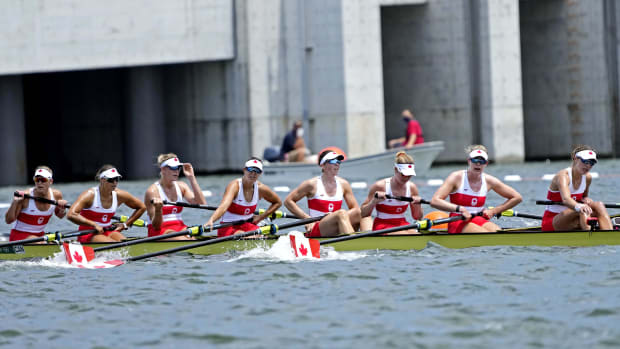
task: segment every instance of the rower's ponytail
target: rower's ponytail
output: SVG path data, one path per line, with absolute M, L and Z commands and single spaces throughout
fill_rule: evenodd
M 396 154 L 395 159 L 395 163 L 398 164 L 414 164 L 414 158 L 408 154 L 403 151 L 400 151 Z

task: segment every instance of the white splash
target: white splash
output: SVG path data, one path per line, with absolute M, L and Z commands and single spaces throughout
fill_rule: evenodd
M 256 247 L 250 250 L 241 252 L 241 254 L 229 260 L 229 262 L 250 258 L 253 259 L 261 259 L 273 261 L 298 262 L 307 261 L 328 261 L 341 260 L 350 261 L 366 257 L 368 254 L 363 251 L 349 252 L 335 251 L 333 247 L 329 246 L 321 247 L 321 258 L 319 259 L 308 257 L 296 257 L 290 242 L 289 234 L 278 237 L 280 238 L 269 248 L 265 246 Z M 294 231 L 291 233 L 298 233 L 300 232 Z

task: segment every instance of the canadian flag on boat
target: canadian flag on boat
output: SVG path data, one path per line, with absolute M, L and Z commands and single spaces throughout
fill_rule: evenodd
M 318 240 L 310 239 L 306 238 L 303 233 L 295 231 L 290 233 L 289 234 L 290 243 L 296 257 L 320 258 L 320 243 Z
M 118 266 L 125 263 L 121 260 L 114 260 L 98 262 L 91 262 L 94 258 L 94 253 L 93 249 L 87 246 L 82 246 L 81 244 L 67 243 L 63 243 L 63 248 L 68 263 L 75 266 L 80 268 L 93 269 L 110 268 Z

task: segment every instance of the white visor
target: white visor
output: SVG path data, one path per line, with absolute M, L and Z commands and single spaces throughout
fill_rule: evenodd
M 584 160 L 593 160 L 597 161 L 597 157 L 595 152 L 591 150 L 583 150 L 576 153 L 576 157 L 578 157 Z
M 335 159 L 342 161 L 344 160 L 344 156 L 333 151 L 328 153 L 321 159 L 319 165 L 322 165 L 326 163 L 327 161 Z
M 53 179 L 52 178 L 52 174 L 47 170 L 42 168 L 40 168 L 36 170 L 33 177 L 37 177 L 38 176 L 46 178 L 49 180 Z
M 416 176 L 415 168 L 414 164 L 399 164 L 395 163 L 394 165 L 395 167 L 402 175 L 407 176 Z
M 485 159 L 486 160 L 488 160 L 488 156 L 486 152 L 485 151 L 480 149 L 475 149 L 477 150 L 474 150 L 469 153 L 469 157 L 470 159 L 478 157 L 481 157 Z
M 255 167 L 263 171 L 263 166 L 261 162 L 261 161 L 254 159 L 250 159 L 245 163 L 244 167 L 247 168 L 251 167 Z
M 165 160 L 160 166 L 160 168 L 166 167 L 166 166 L 170 167 L 174 167 L 181 166 L 182 164 L 177 157 L 176 157 Z
M 115 168 L 111 168 L 101 173 L 99 177 L 101 179 L 108 179 L 113 178 L 122 177 Z

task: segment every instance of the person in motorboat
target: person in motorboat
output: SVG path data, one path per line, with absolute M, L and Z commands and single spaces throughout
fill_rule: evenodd
M 466 148 L 468 168 L 464 170 L 452 172 L 434 194 L 431 201 L 431 206 L 438 209 L 451 212 L 450 216 L 463 215 L 464 220 L 448 223 L 448 233 L 457 233 L 466 232 L 470 233 L 483 232 L 497 232 L 501 227 L 488 220 L 493 216 L 514 207 L 522 201 L 521 195 L 514 189 L 495 177 L 484 173 L 489 161 L 487 149 L 482 145 L 471 145 Z M 507 200 L 491 209 L 485 207 L 487 193 L 492 190 Z M 477 215 L 472 218 L 472 213 L 481 213 L 482 215 Z M 449 201 L 445 200 L 449 195 Z
M 286 162 L 304 162 L 305 156 L 310 153 L 306 147 L 305 142 L 303 137 L 304 131 L 301 121 L 295 121 L 292 128 L 285 136 L 283 140 L 282 144 L 280 148 L 280 155 L 279 160 Z
M 422 218 L 423 212 L 417 186 L 410 181 L 411 177 L 416 175 L 414 161 L 413 157 L 400 150 L 395 156 L 394 173 L 392 177 L 379 180 L 370 186 L 367 198 L 362 204 L 361 209 L 361 213 L 362 217 L 369 217 L 375 208 L 377 212 L 377 215 L 373 222 L 372 230 L 379 230 L 401 226 L 410 225 L 405 216 L 408 206 L 410 207 L 412 216 L 414 220 L 418 220 Z M 416 229 L 410 229 L 390 234 L 408 234 L 417 233 Z M 387 198 L 386 196 L 402 197 L 411 198 L 410 202 Z
M 121 232 L 131 226 L 135 220 L 139 219 L 146 209 L 143 202 L 126 191 L 117 188 L 121 175 L 113 165 L 105 164 L 96 173 L 95 178 L 100 184 L 81 193 L 74 204 L 71 207 L 67 216 L 69 220 L 79 225 L 79 230 L 85 230 L 96 229 L 96 233 L 83 235 L 78 237 L 78 241 L 82 243 L 93 242 L 117 242 L 126 238 Z M 116 223 L 113 230 L 104 230 L 104 228 L 113 226 L 112 219 L 118 207 L 123 204 L 135 210 L 132 214 L 124 223 Z
M 158 155 L 157 160 L 160 171 L 160 179 L 148 187 L 144 200 L 148 217 L 148 236 L 156 236 L 172 232 L 177 232 L 182 231 L 188 228 L 182 219 L 182 215 L 183 207 L 170 205 L 164 205 L 163 201 L 174 202 L 180 201 L 195 204 L 206 205 L 206 199 L 196 179 L 191 163 L 182 163 L 176 154 L 172 153 Z M 176 236 L 168 240 L 182 240 L 193 239 L 191 236 Z M 182 169 L 184 175 L 188 180 L 190 185 L 178 179 Z
M 226 187 L 221 203 L 210 218 L 204 225 L 206 229 L 210 230 L 218 219 L 222 218 L 220 223 L 224 223 L 251 219 L 251 221 L 240 224 L 218 229 L 218 237 L 228 236 L 234 234 L 255 230 L 259 228 L 257 224 L 275 212 L 282 204 L 281 200 L 277 194 L 268 186 L 258 180 L 263 170 L 263 164 L 262 160 L 256 157 L 252 157 L 246 161 L 244 165 L 242 178 L 232 180 Z M 265 200 L 271 204 L 262 214 L 255 215 L 257 205 L 260 198 Z
M 348 181 L 337 176 L 343 156 L 331 150 L 326 150 L 319 154 L 318 164 L 322 169 L 322 176 L 311 178 L 303 182 L 286 197 L 284 204 L 291 213 L 302 218 L 307 218 L 325 215 L 320 221 L 308 224 L 306 228 L 306 236 L 310 237 L 333 236 L 345 233 L 352 233 L 360 226 L 361 212 L 350 185 Z M 296 203 L 306 196 L 308 202 L 309 213 L 304 212 Z M 341 209 L 343 201 L 347 204 L 348 210 Z
M 572 162 L 570 167 L 561 170 L 555 174 L 548 188 L 547 200 L 563 203 L 559 205 L 548 205 L 545 209 L 542 222 L 542 231 L 583 230 L 590 230 L 588 220 L 591 216 L 597 218 L 600 229 L 605 230 L 613 229 L 610 217 L 603 203 L 594 200 L 589 197 L 589 191 L 592 180 L 591 168 L 597 163 L 597 154 L 593 147 L 585 145 L 579 145 L 572 150 L 571 155 Z
M 33 177 L 34 187 L 22 191 L 18 191 L 18 195 L 14 196 L 12 201 L 5 215 L 5 222 L 8 224 L 15 223 L 10 233 L 9 241 L 15 241 L 44 236 L 44 230 L 53 214 L 62 219 L 66 215 L 66 210 L 65 206 L 68 201 L 64 200 L 60 190 L 51 188 L 53 181 L 53 173 L 50 167 L 44 166 L 38 166 L 35 170 Z M 25 194 L 34 197 L 38 197 L 51 200 L 56 200 L 59 205 L 54 205 L 27 198 Z
M 420 124 L 416 119 L 410 109 L 404 109 L 401 114 L 403 120 L 406 125 L 405 136 L 390 140 L 388 143 L 388 147 L 391 148 L 404 147 L 408 149 L 412 148 L 414 145 L 424 143 L 424 140 L 422 128 Z

